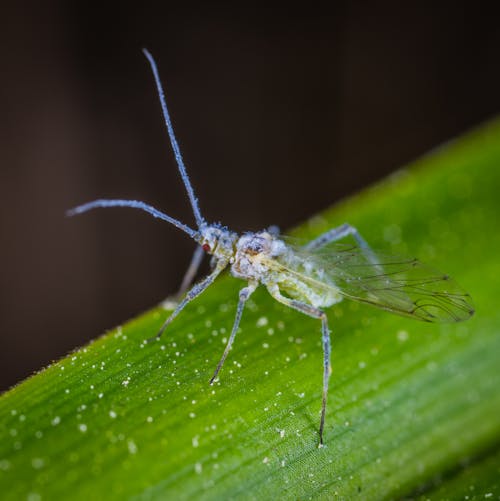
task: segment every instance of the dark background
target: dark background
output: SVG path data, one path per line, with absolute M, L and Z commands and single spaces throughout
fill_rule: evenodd
M 220 220 L 237 231 L 261 229 L 273 222 L 286 229 L 490 117 L 500 110 L 500 34 L 498 18 L 483 2 L 467 8 L 458 1 L 429 8 L 404 2 L 360 3 L 332 2 L 328 11 L 311 7 L 257 10 L 237 5 L 227 9 L 168 3 L 45 2 L 3 3 L 0 24 L 0 388 L 7 388 L 43 365 L 151 306 L 176 290 L 193 251 L 193 243 L 176 229 L 133 210 L 96 211 L 73 219 L 64 218 L 65 209 L 101 196 L 141 199 L 190 224 L 193 220 L 164 130 L 150 69 L 139 49 L 146 45 L 158 61 L 177 135 L 203 212 L 209 221 Z

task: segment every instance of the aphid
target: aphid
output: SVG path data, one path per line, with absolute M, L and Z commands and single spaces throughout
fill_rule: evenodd
M 273 298 L 287 306 L 321 321 L 323 353 L 323 384 L 319 439 L 322 446 L 330 372 L 330 334 L 326 313 L 322 310 L 346 298 L 370 304 L 401 315 L 429 322 L 454 322 L 466 320 L 474 313 L 470 296 L 446 275 L 438 273 L 415 260 L 382 255 L 374 252 L 354 227 L 347 223 L 330 230 L 302 246 L 290 243 L 279 235 L 275 226 L 261 232 L 239 235 L 220 225 L 207 223 L 202 216 L 182 158 L 169 115 L 156 64 L 150 53 L 144 49 L 144 53 L 152 69 L 167 130 L 181 177 L 186 189 L 193 211 L 197 228 L 192 228 L 140 201 L 99 199 L 79 206 L 69 211 L 68 215 L 80 214 L 94 208 L 127 207 L 144 210 L 153 216 L 167 221 L 186 233 L 198 244 L 181 285 L 181 292 L 186 294 L 153 339 L 159 338 L 168 326 L 186 305 L 207 289 L 224 269 L 229 267 L 232 275 L 247 281 L 247 285 L 240 290 L 236 315 L 227 345 L 211 379 L 210 384 L 216 379 L 232 346 L 241 318 L 246 301 L 260 284 L 264 285 Z M 186 292 L 192 282 L 205 253 L 212 256 L 212 272 Z M 355 245 L 340 245 L 336 242 L 348 236 L 354 237 Z

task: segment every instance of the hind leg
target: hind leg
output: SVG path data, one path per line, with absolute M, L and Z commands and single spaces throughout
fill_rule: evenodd
M 281 303 L 302 313 L 311 317 L 316 318 L 321 320 L 322 324 L 323 363 L 323 381 L 322 406 L 319 433 L 321 447 L 323 444 L 323 435 L 326 411 L 329 380 L 331 372 L 330 358 L 331 352 L 330 332 L 328 327 L 327 316 L 323 311 L 307 303 L 291 299 L 282 295 L 277 284 L 268 284 L 267 287 L 271 296 Z

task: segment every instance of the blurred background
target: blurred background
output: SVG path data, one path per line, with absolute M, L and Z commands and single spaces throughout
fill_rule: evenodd
M 221 221 L 236 231 L 261 229 L 272 223 L 288 228 L 495 115 L 500 109 L 500 32 L 497 15 L 484 4 L 440 3 L 427 10 L 423 3 L 391 2 L 332 2 L 327 11 L 309 7 L 259 10 L 237 5 L 225 9 L 167 2 L 3 2 L 0 26 L 0 390 L 8 388 L 42 366 L 157 303 L 177 289 L 194 249 L 193 243 L 179 231 L 136 210 L 115 209 L 96 211 L 67 220 L 64 210 L 99 197 L 140 199 L 191 225 L 194 221 L 168 143 L 152 78 L 141 48 L 146 46 L 157 59 L 178 139 L 204 215 L 210 221 Z

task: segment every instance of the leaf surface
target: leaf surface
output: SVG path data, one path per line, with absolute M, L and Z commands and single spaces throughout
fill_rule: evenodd
M 328 310 L 333 344 L 331 379 L 324 448 L 318 449 L 318 427 L 321 404 L 322 352 L 319 322 L 278 305 L 262 288 L 255 293 L 243 315 L 241 329 L 216 385 L 207 385 L 231 328 L 241 281 L 225 276 L 179 315 L 160 342 L 146 345 L 142 342 L 156 332 L 168 312 L 159 307 L 113 330 L 13 388 L 0 397 L 0 491 L 4 500 L 39 499 L 277 499 L 395 499 L 404 498 L 457 499 L 466 495 L 499 498 L 500 432 L 500 311 L 498 297 L 500 232 L 498 228 L 500 180 L 500 121 L 492 122 L 433 153 L 387 179 L 315 217 L 292 234 L 309 239 L 344 221 L 356 225 L 370 244 L 391 254 L 416 255 L 421 261 L 454 277 L 472 296 L 477 312 L 468 322 L 441 324 L 418 322 L 346 300 Z

